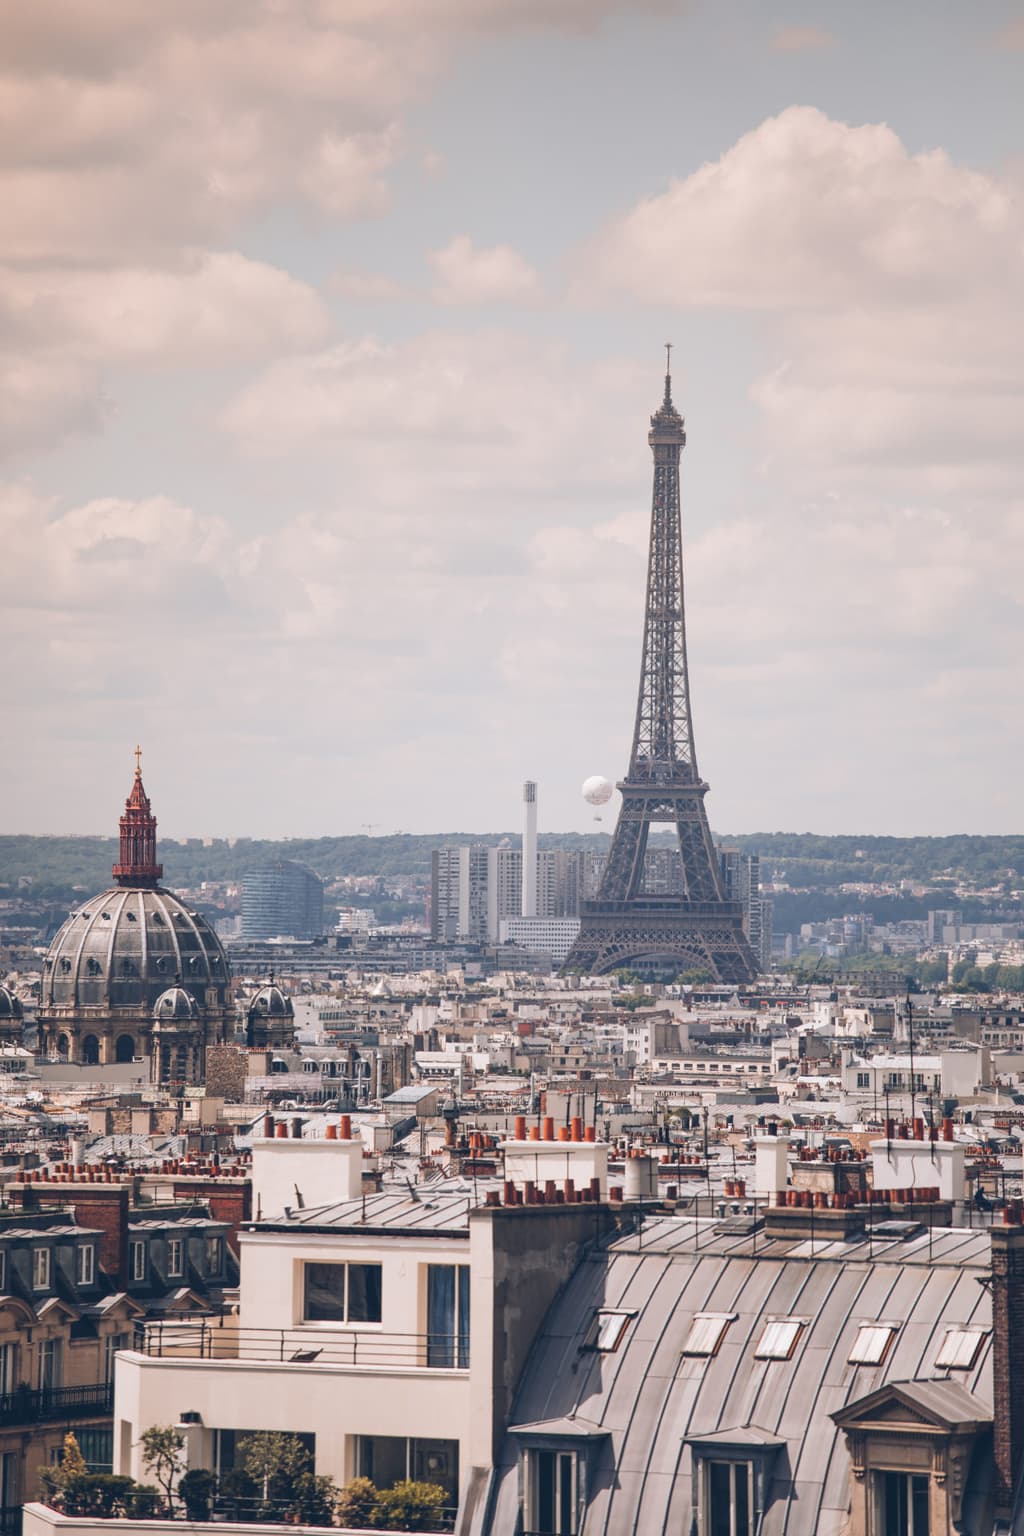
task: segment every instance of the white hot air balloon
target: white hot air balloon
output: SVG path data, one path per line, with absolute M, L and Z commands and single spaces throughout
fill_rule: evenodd
M 604 806 L 611 798 L 613 791 L 613 786 L 610 780 L 601 775 L 594 775 L 587 778 L 583 783 L 581 792 L 585 801 L 596 808 Z M 597 821 L 603 820 L 598 810 L 593 818 Z

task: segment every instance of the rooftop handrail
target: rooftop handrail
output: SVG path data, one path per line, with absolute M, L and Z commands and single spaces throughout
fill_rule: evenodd
M 339 1325 L 336 1331 L 323 1324 L 299 1325 L 284 1329 L 232 1327 L 230 1317 L 184 1321 L 152 1320 L 137 1324 L 132 1347 L 136 1352 L 155 1357 L 285 1364 L 464 1370 L 469 1368 L 469 1339 L 466 1333 L 399 1333 Z

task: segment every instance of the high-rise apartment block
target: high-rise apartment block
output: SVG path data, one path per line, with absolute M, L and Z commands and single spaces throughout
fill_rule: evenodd
M 762 894 L 760 884 L 759 856 L 755 854 L 746 855 L 736 850 L 720 850 L 719 857 L 723 890 L 727 899 L 741 903 L 743 911 L 743 925 L 760 971 L 770 970 L 772 951 L 772 901 Z
M 437 848 L 432 854 L 431 935 L 436 942 L 500 943 L 504 921 L 523 917 L 523 894 L 528 885 L 523 878 L 523 855 L 520 848 L 504 845 L 467 844 Z M 581 904 L 598 886 L 605 855 L 576 849 L 546 849 L 534 853 L 534 913 L 525 915 L 543 919 L 576 918 Z

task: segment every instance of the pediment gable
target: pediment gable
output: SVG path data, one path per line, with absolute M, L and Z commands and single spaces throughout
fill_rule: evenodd
M 830 1415 L 836 1425 L 845 1430 L 866 1430 L 879 1427 L 948 1433 L 991 1422 L 992 1409 L 963 1386 L 943 1380 L 923 1380 L 889 1383 Z

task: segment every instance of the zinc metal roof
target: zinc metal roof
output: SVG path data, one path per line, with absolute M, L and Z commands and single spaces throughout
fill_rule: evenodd
M 417 1199 L 407 1192 L 381 1193 L 302 1210 L 293 1210 L 286 1220 L 279 1218 L 261 1225 L 255 1230 L 272 1229 L 329 1228 L 363 1231 L 377 1229 L 411 1231 L 456 1231 L 468 1235 L 470 1209 L 474 1203 L 472 1193 L 440 1189 L 426 1185 L 417 1188 Z
M 688 1441 L 743 1432 L 786 1443 L 773 1462 L 773 1480 L 758 1536 L 840 1536 L 848 1524 L 850 1466 L 843 1434 L 829 1416 L 888 1383 L 912 1384 L 912 1390 L 960 1400 L 968 1392 L 992 1412 L 991 1334 L 986 1334 L 970 1370 L 955 1372 L 955 1391 L 933 1362 L 951 1326 L 991 1327 L 991 1296 L 980 1280 L 989 1272 L 988 1232 L 953 1229 L 923 1230 L 906 1241 L 891 1237 L 822 1244 L 826 1252 L 810 1257 L 804 1240 L 718 1232 L 708 1223 L 666 1216 L 590 1252 L 555 1300 L 533 1349 L 512 1409 L 515 1424 L 581 1417 L 610 1432 L 591 1484 L 585 1527 L 588 1536 L 629 1536 L 691 1530 L 694 1500 L 694 1454 Z M 521 1438 L 509 1436 L 498 1457 L 488 1516 L 476 1529 L 492 1536 L 516 1528 L 519 1495 L 517 1455 Z M 709 1310 L 736 1314 L 713 1358 L 686 1357 L 681 1353 L 695 1316 Z M 861 1323 L 877 1319 L 902 1321 L 882 1364 L 850 1364 L 848 1358 Z M 768 1319 L 804 1319 L 790 1359 L 756 1359 L 756 1349 Z M 614 1353 L 588 1348 L 595 1309 L 626 1308 L 635 1313 Z

